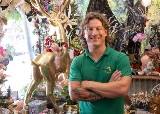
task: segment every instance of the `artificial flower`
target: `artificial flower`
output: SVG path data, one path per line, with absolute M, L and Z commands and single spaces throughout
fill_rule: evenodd
M 4 56 L 5 49 L 1 46 L 0 47 L 0 55 Z
M 147 38 L 147 36 L 143 33 L 138 33 L 133 37 L 133 41 L 136 42 L 141 42 Z
M 153 46 L 152 50 L 147 51 L 145 54 L 146 54 L 151 58 L 153 62 L 160 63 L 160 52 L 158 48 L 154 47 Z

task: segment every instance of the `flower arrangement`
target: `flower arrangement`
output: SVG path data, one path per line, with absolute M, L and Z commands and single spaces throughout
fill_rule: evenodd
M 141 41 L 146 40 L 147 36 L 143 33 L 138 33 L 133 37 L 133 41 L 136 42 L 143 42 Z
M 135 108 L 139 108 L 142 109 L 146 107 L 147 106 L 149 106 L 149 102 L 150 102 L 151 95 L 146 92 L 140 92 L 138 93 L 134 93 L 132 94 L 130 100 L 131 98 L 131 105 L 135 106 Z
M 160 63 L 160 50 L 158 48 L 154 47 L 153 48 L 145 53 L 146 54 L 150 57 L 152 61 L 156 63 Z

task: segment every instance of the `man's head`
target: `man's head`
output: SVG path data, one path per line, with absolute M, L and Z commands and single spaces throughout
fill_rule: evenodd
M 86 43 L 90 41 L 87 41 L 92 38 L 94 38 L 94 33 L 95 34 L 100 36 L 95 36 L 98 39 L 104 36 L 105 38 L 105 45 L 107 42 L 107 38 L 109 35 L 109 25 L 108 21 L 104 15 L 96 12 L 90 12 L 88 13 L 87 13 L 85 18 L 84 19 L 81 24 L 81 34 L 80 38 L 81 37 L 80 39 L 81 43 L 80 41 L 82 48 L 86 49 L 87 47 L 88 49 L 88 44 Z

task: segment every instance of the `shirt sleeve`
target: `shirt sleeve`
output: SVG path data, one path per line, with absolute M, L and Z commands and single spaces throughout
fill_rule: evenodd
M 81 59 L 80 61 L 81 58 L 77 56 L 78 57 L 74 58 L 71 64 L 70 69 L 69 78 L 69 82 L 72 81 L 77 81 L 81 82 L 82 81 L 81 70 L 82 65 L 81 64 Z
M 117 61 L 117 68 L 116 69 L 122 72 L 122 76 L 130 76 L 131 77 L 132 76 L 131 71 L 131 67 L 129 58 L 126 54 L 122 53 L 120 53 Z

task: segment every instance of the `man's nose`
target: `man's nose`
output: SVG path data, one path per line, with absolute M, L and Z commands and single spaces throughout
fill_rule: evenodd
M 98 32 L 95 28 L 94 30 L 93 28 L 92 35 L 96 35 Z

